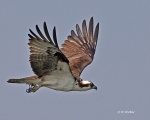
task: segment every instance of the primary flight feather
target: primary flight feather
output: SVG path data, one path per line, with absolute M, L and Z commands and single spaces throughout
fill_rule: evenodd
M 17 79 L 10 79 L 9 78 L 8 83 L 24 83 L 29 84 L 29 88 L 27 90 L 28 93 L 37 91 L 40 87 L 45 87 L 61 91 L 84 91 L 92 89 L 97 89 L 97 88 L 92 82 L 85 80 L 80 79 L 80 75 L 85 67 L 90 64 L 93 60 L 97 44 L 99 29 L 99 24 L 98 22 L 93 32 L 94 23 L 93 22 L 93 17 L 91 17 L 88 29 L 87 28 L 86 22 L 87 21 L 83 20 L 82 25 L 82 30 L 77 23 L 76 28 L 76 33 L 72 30 L 70 35 L 67 38 L 60 48 L 59 47 L 57 41 L 56 30 L 54 26 L 53 33 L 53 41 L 51 38 L 48 31 L 46 23 L 44 21 L 43 27 L 45 35 L 45 37 L 37 25 L 36 26 L 37 35 L 31 30 L 29 30 L 31 34 L 28 34 L 29 38 L 30 55 L 30 63 L 33 71 L 36 75 L 34 76 Z

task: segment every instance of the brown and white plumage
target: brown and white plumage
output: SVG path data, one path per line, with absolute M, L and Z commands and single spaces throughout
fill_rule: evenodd
M 67 58 L 68 58 L 70 67 L 74 76 L 79 79 L 80 77 L 80 75 L 84 68 L 91 63 L 94 57 L 95 52 L 97 43 L 98 36 L 99 30 L 99 23 L 97 24 L 93 36 L 93 17 L 92 17 L 89 24 L 89 28 L 87 32 L 87 30 L 86 21 L 84 20 L 82 24 L 82 32 L 78 24 L 76 26 L 77 35 L 72 29 L 71 34 L 72 35 L 69 35 L 67 40 L 62 45 L 61 51 L 64 53 Z M 74 52 L 71 52 L 72 51 Z
M 65 56 L 59 49 L 57 42 L 56 35 L 56 31 L 54 26 L 53 32 L 54 44 L 52 40 L 53 39 L 51 39 L 47 29 L 46 23 L 44 21 L 44 31 L 47 38 L 44 37 L 44 36 L 37 25 L 36 24 L 36 29 L 40 37 L 39 37 L 30 30 L 30 31 L 32 34 L 31 36 L 29 33 L 30 40 L 29 38 L 29 43 L 28 43 L 30 47 L 30 60 L 31 66 L 33 70 L 34 73 L 40 77 L 41 76 L 48 75 L 46 74 L 51 74 L 52 71 L 56 69 L 58 61 L 59 60 L 66 61 L 64 62 L 69 62 L 67 58 Z
M 29 89 L 27 89 L 27 92 L 34 92 L 40 88 L 41 87 L 46 87 L 57 90 L 64 91 L 83 91 L 91 89 L 97 89 L 97 88 L 93 83 L 89 81 L 83 80 L 79 77 L 84 68 L 92 62 L 95 53 L 97 42 L 99 30 L 99 22 L 96 26 L 94 32 L 93 31 L 93 16 L 90 20 L 89 24 L 89 28 L 87 29 L 86 21 L 84 20 L 82 24 L 82 31 L 77 23 L 76 28 L 77 34 L 72 30 L 66 41 L 63 43 L 61 48 L 60 50 L 57 42 L 56 31 L 55 27 L 54 26 L 53 33 L 53 41 L 50 36 L 45 21 L 43 26 L 45 35 L 45 37 L 42 33 L 37 25 L 36 26 L 36 30 L 39 35 L 39 36 L 35 34 L 32 30 L 30 30 L 29 39 L 30 53 L 30 63 L 33 71 L 36 75 L 37 76 L 33 76 L 19 79 L 9 79 L 8 82 L 11 83 L 25 83 L 30 85 Z

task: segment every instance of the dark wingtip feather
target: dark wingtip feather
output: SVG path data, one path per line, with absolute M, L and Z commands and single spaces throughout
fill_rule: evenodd
M 93 16 L 92 16 L 90 20 L 93 20 Z
M 29 29 L 30 33 L 34 36 L 36 36 L 34 37 L 38 40 L 43 40 L 35 34 L 31 29 Z
M 48 41 L 44 36 L 38 26 L 39 25 L 36 25 L 36 29 L 38 33 L 43 40 L 43 41 L 48 42 Z
M 56 27 L 54 25 L 53 32 L 53 37 L 56 47 L 58 48 L 57 38 L 56 31 Z
M 29 30 L 31 34 L 32 33 L 33 35 L 33 32 L 30 28 Z
M 94 24 L 94 18 L 92 16 L 90 19 L 89 26 Z
M 98 22 L 95 28 L 94 37 L 94 42 L 95 40 L 97 44 L 97 42 L 99 31 L 99 24 Z
M 91 17 L 89 24 L 89 30 L 88 28 L 89 37 L 92 41 L 93 35 L 93 26 L 94 22 L 93 21 L 93 17 Z
M 82 30 L 83 36 L 87 44 L 88 40 L 88 36 L 87 29 L 86 20 L 83 20 L 82 25 Z
M 71 30 L 71 35 L 76 33 L 74 31 L 74 30 Z
M 43 26 L 45 34 L 48 39 L 51 43 L 53 43 L 48 31 L 47 26 L 45 21 L 43 25 Z
M 82 33 L 80 28 L 78 24 L 76 24 L 76 29 L 78 37 L 81 37 L 82 39 Z
M 86 27 L 86 20 L 83 20 L 82 25 L 82 31 L 83 29 L 84 28 Z
M 34 38 L 32 35 L 28 34 L 29 38 L 32 39 Z

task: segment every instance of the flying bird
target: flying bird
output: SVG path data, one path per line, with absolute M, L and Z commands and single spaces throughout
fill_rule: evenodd
M 34 76 L 21 78 L 19 79 L 10 79 L 6 82 L 11 83 L 19 83 L 29 84 L 29 88 L 25 91 L 28 93 L 35 92 L 40 88 L 45 87 L 60 91 L 85 91 L 93 89 L 97 89 L 97 87 L 90 81 L 81 79 L 80 76 L 85 67 L 90 64 L 93 60 L 97 44 L 99 29 L 99 24 L 98 22 L 94 30 L 93 29 L 94 25 L 93 21 L 93 17 L 92 16 L 89 23 L 89 27 L 87 28 L 86 22 L 87 21 L 83 20 L 82 25 L 82 30 L 77 23 L 76 28 L 76 34 L 72 29 L 71 32 L 71 36 L 70 34 L 62 45 L 60 49 L 57 42 L 56 29 L 54 26 L 53 33 L 53 41 L 51 38 L 48 31 L 47 27 L 46 22 L 44 22 L 43 27 L 45 35 L 45 37 L 39 28 L 37 24 L 36 26 L 36 30 L 38 34 L 38 35 L 33 32 L 33 31 L 29 29 L 30 33 L 29 35 L 28 33 L 29 39 L 29 43 L 28 43 L 30 50 L 30 62 L 32 69 L 35 74 Z

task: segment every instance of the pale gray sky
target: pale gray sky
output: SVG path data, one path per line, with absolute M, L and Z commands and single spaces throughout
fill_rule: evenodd
M 0 3 L 0 53 L 1 57 L 0 61 L 1 73 L 0 80 L 1 78 L 0 87 L 0 119 L 3 120 L 94 120 L 145 120 L 150 118 L 150 48 L 150 0 L 88 0 L 84 1 L 78 0 L 41 0 L 23 0 L 25 1 L 17 0 L 13 1 L 9 0 L 1 0 Z M 28 59 L 29 59 L 28 38 L 27 34 L 29 33 L 28 29 L 35 31 L 35 25 L 38 24 L 41 28 L 45 20 L 48 26 L 49 31 L 52 31 L 54 25 L 56 26 L 59 44 L 60 46 L 70 33 L 77 23 L 81 25 L 82 20 L 85 19 L 89 22 L 90 16 L 94 16 L 94 23 L 100 22 L 100 34 L 97 49 L 93 63 L 85 69 L 81 78 L 90 80 L 96 84 L 98 88 L 98 91 L 93 90 L 85 92 L 60 92 L 45 88 L 41 88 L 35 93 L 28 94 L 24 91 L 29 87 L 25 85 L 8 84 L 6 81 L 10 78 L 19 78 L 33 75 Z M 136 113 L 117 113 L 120 111 L 132 111 Z

